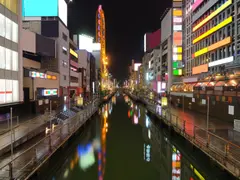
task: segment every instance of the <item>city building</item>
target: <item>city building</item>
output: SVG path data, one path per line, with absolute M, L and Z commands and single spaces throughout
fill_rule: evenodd
M 223 120 L 228 120 L 232 121 L 240 117 L 240 113 L 233 109 L 239 109 L 238 97 L 239 77 L 239 66 L 240 48 L 238 40 L 238 23 L 239 19 L 238 2 L 230 0 L 219 1 L 215 0 L 208 1 L 200 0 L 193 1 L 185 0 L 183 3 L 183 33 L 184 37 L 183 44 L 183 52 L 184 76 L 181 84 L 173 84 L 171 91 L 171 98 L 174 104 L 183 105 L 189 109 L 201 112 L 206 114 L 209 107 L 211 109 L 209 114 Z
M 51 99 L 52 109 L 56 109 L 60 105 L 59 92 L 59 86 L 60 88 L 59 79 L 59 74 L 56 70 L 55 72 L 44 68 L 42 61 L 50 61 L 55 59 L 56 44 L 54 40 L 40 35 L 27 30 L 22 29 L 21 34 L 21 41 L 25 43 L 22 44 L 23 56 L 23 82 L 24 100 L 24 104 L 30 104 L 32 112 L 39 112 L 44 113 L 45 110 L 49 110 L 50 106 L 50 101 Z
M 0 56 L 1 54 L 0 63 L 0 106 L 6 106 L 15 104 L 23 101 L 23 93 L 22 67 L 22 42 L 20 41 L 20 37 L 22 25 L 22 18 L 21 14 L 22 10 L 22 6 L 21 1 L 15 0 L 7 0 L 3 1 L 0 1 L 0 28 L 1 26 L 0 35 Z
M 81 76 L 82 76 L 80 71 L 79 64 L 79 56 L 77 51 L 78 49 L 77 45 L 70 39 L 69 40 L 69 48 L 70 46 L 69 54 L 70 76 L 70 83 L 68 89 L 69 98 L 73 100 L 75 100 L 75 97 L 83 94 L 83 90 L 81 86 Z
M 50 3 L 46 0 L 41 0 L 41 2 L 37 3 L 34 1 L 23 0 L 22 17 L 23 15 L 23 28 L 44 36 L 49 37 L 55 40 L 56 44 L 56 59 L 49 61 L 42 60 L 42 67 L 51 71 L 58 72 L 60 73 L 59 81 L 60 85 L 59 92 L 60 96 L 62 99 L 62 103 L 67 100 L 68 96 L 68 88 L 70 83 L 69 78 L 70 78 L 69 73 L 70 66 L 69 65 L 69 31 L 67 27 L 67 17 L 68 13 L 67 4 L 65 0 L 51 1 Z M 42 9 L 46 9 L 43 12 Z M 47 3 L 47 8 L 45 7 Z
M 90 64 L 90 78 L 89 82 L 90 80 L 89 86 L 90 84 L 90 97 L 94 97 L 92 96 L 95 95 L 97 92 L 97 88 L 96 84 L 97 84 L 96 68 L 97 64 L 96 66 L 96 60 L 92 53 L 89 54 L 90 58 L 89 56 Z
M 83 88 L 84 96 L 82 96 L 86 98 L 86 99 L 90 98 L 90 53 L 88 51 L 84 50 L 80 50 L 78 51 L 79 57 L 79 67 L 81 70 L 82 78 L 82 82 L 81 87 Z

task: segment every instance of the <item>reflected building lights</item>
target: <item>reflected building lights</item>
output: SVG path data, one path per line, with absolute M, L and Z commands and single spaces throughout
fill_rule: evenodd
M 148 129 L 150 122 L 150 121 L 148 116 L 146 114 L 145 124 Z
M 151 132 L 149 128 L 148 131 L 148 138 L 151 139 Z
M 135 113 L 134 116 L 134 124 L 138 124 L 138 117 Z

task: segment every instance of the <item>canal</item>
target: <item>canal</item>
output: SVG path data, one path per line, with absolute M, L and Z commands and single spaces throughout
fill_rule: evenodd
M 171 132 L 167 128 L 151 115 L 147 113 L 146 109 L 140 104 L 136 104 L 127 96 L 118 94 L 112 98 L 110 102 L 102 106 L 99 110 L 98 114 L 94 117 L 66 144 L 51 157 L 31 179 L 62 180 L 77 180 L 81 179 L 86 180 L 161 180 L 195 180 L 216 179 L 229 180 L 234 179 L 231 175 L 218 167 L 215 163 L 211 161 L 199 150 L 195 148 L 181 137 Z

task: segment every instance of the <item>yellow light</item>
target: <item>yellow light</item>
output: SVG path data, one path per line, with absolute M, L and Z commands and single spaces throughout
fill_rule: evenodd
M 173 12 L 173 16 L 182 16 L 182 10 L 176 9 L 174 9 Z
M 73 50 L 70 48 L 70 55 L 71 53 L 74 57 L 78 58 L 78 54 Z
M 230 5 L 232 4 L 232 0 L 228 0 L 228 1 L 223 4 L 223 5 L 213 12 L 207 17 L 202 21 L 195 26 L 193 28 L 193 32 L 194 32 L 206 23 L 217 15 L 226 8 Z
M 204 48 L 194 53 L 194 57 L 197 57 L 204 54 L 208 52 L 208 48 L 206 48 L 208 47 Z
M 182 47 L 174 47 L 173 50 L 174 53 L 182 53 Z
M 211 45 L 198 51 L 194 53 L 194 57 L 197 57 L 206 53 L 214 50 L 223 46 L 227 45 L 231 43 L 231 39 L 233 38 L 230 37 L 228 37 Z
M 231 15 L 230 17 L 226 19 L 216 26 L 206 32 L 193 40 L 193 44 L 197 43 L 198 42 L 208 36 L 220 29 L 228 24 L 232 22 L 233 19 Z

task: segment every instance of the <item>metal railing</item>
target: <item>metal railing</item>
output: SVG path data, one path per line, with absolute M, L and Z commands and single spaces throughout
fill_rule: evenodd
M 95 100 L 94 102 L 85 109 L 76 114 L 75 116 L 64 121 L 64 123 L 56 127 L 44 138 L 26 150 L 16 157 L 12 157 L 14 158 L 0 167 L 0 179 L 25 179 L 30 177 L 49 157 L 63 144 L 88 120 L 98 109 L 99 100 Z
M 172 127 L 176 132 L 180 134 L 213 159 L 217 161 L 221 166 L 240 179 L 240 146 L 233 143 L 223 138 L 216 135 L 201 127 L 194 125 L 193 123 L 186 120 L 171 113 L 170 109 L 162 109 L 162 112 L 160 114 L 157 110 L 157 106 L 159 103 L 146 97 L 142 97 L 138 98 L 135 94 L 134 99 L 138 99 L 142 101 L 147 105 L 147 109 L 158 117 L 158 118 L 163 120 L 167 125 Z M 133 95 L 128 93 L 131 97 Z
M 10 118 L 5 119 L 1 120 L 0 125 L 1 129 L 0 127 L 0 135 L 5 133 L 9 131 L 10 131 L 11 127 L 10 129 L 11 121 L 10 123 Z M 13 128 L 16 128 L 19 124 L 19 116 L 14 116 L 16 117 L 12 117 L 12 122 Z

